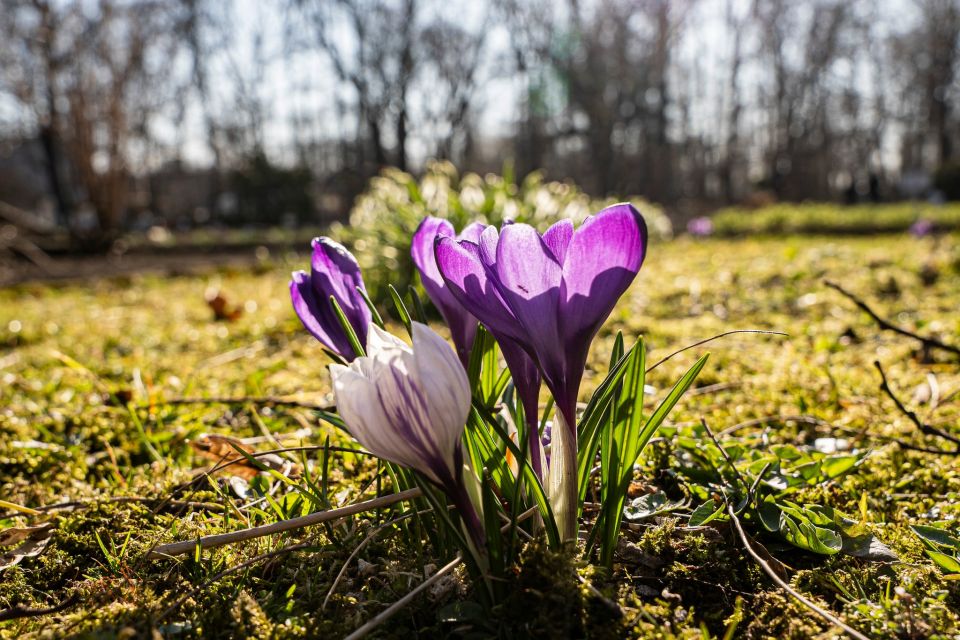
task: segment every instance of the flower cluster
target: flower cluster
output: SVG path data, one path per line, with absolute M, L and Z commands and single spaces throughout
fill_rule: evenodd
M 295 273 L 291 285 L 294 307 L 305 327 L 331 352 L 352 363 L 331 366 L 339 412 L 353 436 L 376 456 L 415 469 L 444 491 L 455 505 L 476 543 L 481 544 L 480 506 L 470 499 L 469 483 L 476 478 L 465 463 L 461 442 L 470 405 L 471 392 L 466 374 L 479 322 L 495 337 L 511 374 L 526 420 L 529 461 L 538 477 L 549 480 L 549 499 L 563 540 L 577 538 L 577 401 L 591 342 L 640 269 L 646 253 L 647 231 L 643 217 L 631 204 L 617 204 L 604 209 L 576 228 L 570 220 L 559 221 L 542 234 L 527 224 L 505 224 L 499 229 L 474 222 L 457 235 L 449 221 L 427 217 L 413 235 L 411 253 L 427 294 L 448 324 L 456 352 L 424 324 L 412 324 L 413 348 L 372 324 L 357 263 L 344 248 L 326 239 L 315 240 L 311 274 Z M 547 385 L 557 408 L 548 464 L 538 429 L 540 383 Z M 357 353 L 330 302 L 335 300 L 356 336 L 366 343 L 366 354 Z

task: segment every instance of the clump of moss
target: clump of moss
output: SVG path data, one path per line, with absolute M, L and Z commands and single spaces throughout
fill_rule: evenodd
M 576 576 L 576 565 L 572 551 L 558 552 L 550 550 L 542 540 L 530 542 L 522 553 L 520 562 L 513 577 L 509 597 L 493 611 L 501 628 L 515 638 L 542 638 L 585 637 L 588 604 Z M 590 621 L 599 628 L 598 620 L 593 616 Z

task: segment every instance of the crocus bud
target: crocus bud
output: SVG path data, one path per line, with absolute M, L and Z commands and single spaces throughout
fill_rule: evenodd
M 366 348 L 367 355 L 356 359 L 348 366 L 333 364 L 330 368 L 338 411 L 354 438 L 372 453 L 383 459 L 414 469 L 441 488 L 458 508 L 465 526 L 478 546 L 483 546 L 483 528 L 475 506 L 469 495 L 464 476 L 464 458 L 461 440 L 470 408 L 471 394 L 465 371 L 450 346 L 437 334 L 424 324 L 413 322 L 413 348 L 374 324 L 370 326 Z
M 351 362 L 357 355 L 333 309 L 330 299 L 333 295 L 362 345 L 366 341 L 371 318 L 371 313 L 358 289 L 365 289 L 359 265 L 353 255 L 342 245 L 324 236 L 312 241 L 313 250 L 310 273 L 299 271 L 293 273 L 289 288 L 294 309 L 306 329 L 330 351 Z

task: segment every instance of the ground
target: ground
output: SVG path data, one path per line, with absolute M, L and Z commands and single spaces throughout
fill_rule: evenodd
M 211 482 L 202 473 L 212 462 L 189 443 L 211 433 L 247 438 L 250 447 L 320 446 L 290 455 L 330 505 L 353 503 L 378 491 L 377 466 L 355 455 L 321 448 L 350 443 L 307 405 L 329 403 L 328 360 L 295 318 L 287 296 L 288 273 L 307 264 L 305 255 L 261 256 L 254 267 L 213 268 L 205 276 L 126 276 L 81 283 L 27 284 L 0 291 L 0 499 L 43 511 L 35 515 L 4 508 L 2 529 L 49 523 L 51 528 L 31 534 L 43 551 L 1 571 L 0 615 L 64 605 L 61 611 L 0 622 L 0 637 L 77 636 L 335 637 L 344 635 L 411 590 L 425 575 L 450 559 L 415 541 L 413 529 L 376 528 L 395 511 L 385 510 L 334 523 L 170 559 L 146 559 L 150 547 L 295 516 L 316 508 L 275 476 L 261 474 L 248 482 L 224 472 Z M 702 353 L 712 353 L 694 391 L 683 399 L 637 468 L 636 497 L 658 490 L 686 502 L 688 508 L 628 523 L 612 574 L 589 566 L 582 559 L 558 556 L 533 543 L 525 550 L 513 595 L 490 615 L 479 613 L 462 575 L 440 582 L 376 632 L 386 638 L 443 635 L 526 637 L 593 636 L 798 638 L 841 634 L 781 591 L 754 563 L 726 520 L 689 528 L 686 518 L 702 499 L 684 469 L 701 441 L 691 442 L 702 418 L 729 445 L 762 452 L 786 443 L 808 451 L 819 437 L 864 457 L 855 468 L 836 478 L 805 489 L 792 500 L 832 507 L 855 517 L 898 557 L 896 561 L 803 552 L 746 518 L 746 530 L 785 566 L 790 584 L 870 637 L 960 637 L 960 588 L 928 556 L 910 526 L 943 524 L 955 534 L 960 480 L 955 456 L 914 450 L 952 448 L 949 442 L 921 434 L 879 388 L 878 359 L 898 396 L 926 422 L 956 434 L 960 415 L 960 366 L 948 353 L 923 351 L 916 340 L 887 332 L 823 281 L 831 279 L 865 299 L 892 322 L 960 344 L 960 237 L 921 238 L 894 235 L 859 239 L 806 237 L 654 242 L 639 277 L 594 344 L 584 393 L 602 379 L 615 330 L 646 337 L 651 362 L 685 345 L 731 329 L 772 329 L 788 336 L 736 334 L 680 354 L 650 374 L 659 395 Z M 205 298 L 211 288 L 240 313 L 234 320 L 217 320 Z M 304 543 L 299 549 L 255 559 L 292 543 Z M 217 573 L 253 561 L 221 578 Z

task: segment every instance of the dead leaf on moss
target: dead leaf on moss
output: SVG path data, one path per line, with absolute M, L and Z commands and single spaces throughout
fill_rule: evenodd
M 37 556 L 41 554 L 48 545 L 52 537 L 53 527 L 52 526 L 44 528 L 42 527 L 36 529 L 28 534 L 26 538 L 22 539 L 22 544 L 0 556 L 0 570 L 2 570 L 19 564 L 23 559 Z
M 9 546 L 20 542 L 30 537 L 37 537 L 44 532 L 53 528 L 53 523 L 44 523 L 44 524 L 22 527 L 13 527 L 0 531 L 0 546 Z
M 231 463 L 222 470 L 230 474 L 249 480 L 260 473 L 261 469 L 252 463 L 241 451 L 254 455 L 255 450 L 240 439 L 217 434 L 203 434 L 190 442 L 191 447 L 201 455 L 218 463 Z M 288 461 L 275 454 L 269 454 L 256 457 L 257 462 L 267 468 L 272 469 L 290 477 L 298 477 L 301 472 L 300 465 Z

